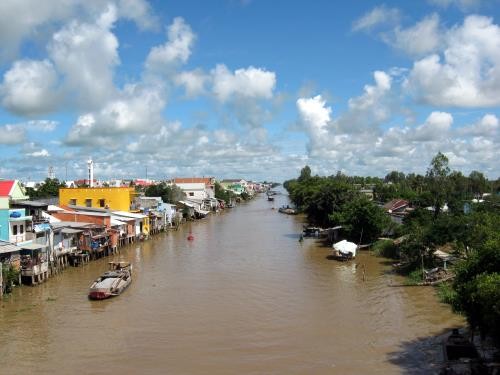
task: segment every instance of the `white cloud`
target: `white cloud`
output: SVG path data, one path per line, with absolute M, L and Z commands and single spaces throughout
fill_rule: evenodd
M 493 114 L 485 114 L 480 120 L 475 123 L 471 125 L 462 127 L 458 129 L 458 133 L 465 136 L 472 136 L 495 137 L 499 137 L 499 129 L 500 129 L 498 117 Z
M 33 130 L 39 132 L 50 132 L 54 131 L 59 124 L 57 121 L 49 120 L 32 120 L 27 122 L 23 125 L 29 130 Z
M 146 69 L 151 72 L 162 73 L 168 73 L 171 68 L 181 64 L 186 63 L 192 52 L 193 45 L 196 39 L 196 35 L 192 31 L 190 26 L 186 23 L 182 17 L 176 17 L 171 25 L 169 26 L 167 31 L 168 39 L 166 43 L 152 48 L 146 60 Z
M 178 74 L 174 77 L 174 81 L 176 85 L 185 87 L 186 96 L 190 98 L 206 93 L 205 85 L 209 80 L 211 78 L 200 69 L 190 71 L 185 71 Z
M 47 60 L 40 61 L 32 60 L 20 60 L 15 62 L 11 68 L 5 72 L 3 82 L 0 86 L 0 96 L 2 105 L 7 109 L 12 112 L 19 115 L 30 116 L 49 112 L 55 108 L 58 99 L 60 99 L 58 89 L 58 78 L 52 63 Z
M 332 108 L 326 105 L 326 101 L 319 95 L 311 98 L 299 98 L 296 103 L 299 117 L 299 121 L 305 128 L 310 140 L 308 147 L 309 152 L 314 154 L 327 143 L 330 141 L 328 134 L 328 128 L 331 118 Z
M 441 32 L 439 26 L 439 17 L 437 14 L 433 14 L 426 17 L 411 27 L 404 29 L 399 26 L 395 28 L 393 32 L 385 35 L 384 40 L 395 48 L 399 49 L 412 56 L 421 56 L 435 51 L 440 46 L 441 40 Z
M 394 24 L 398 22 L 400 17 L 400 11 L 396 8 L 388 8 L 383 5 L 374 8 L 369 12 L 364 15 L 360 18 L 353 22 L 352 29 L 354 31 L 369 31 L 380 25 L 387 24 Z
M 163 85 L 155 86 L 136 84 L 131 84 L 126 86 L 116 99 L 111 100 L 98 111 L 86 113 L 78 118 L 77 122 L 70 130 L 67 137 L 66 142 L 71 145 L 90 145 L 98 142 L 119 147 L 119 138 L 132 134 L 152 132 L 156 131 L 164 121 L 161 113 L 166 103 Z
M 7 145 L 14 145 L 19 144 L 25 141 L 26 136 L 24 128 L 16 125 L 6 124 L 8 125 L 0 126 L 0 133 L 1 135 L 0 140 L 0 144 Z
M 147 1 L 143 0 L 119 0 L 117 4 L 118 10 L 118 16 L 129 19 L 133 21 L 138 25 L 140 29 L 145 30 L 157 30 L 159 25 L 159 19 L 154 15 L 150 5 Z
M 32 153 L 27 153 L 26 156 L 37 157 L 43 157 L 45 158 L 50 156 L 50 153 L 45 149 L 40 149 L 42 150 L 31 152 Z
M 1 0 L 0 6 L 0 59 L 11 58 L 16 55 L 20 44 L 26 39 L 33 37 L 44 39 L 49 34 L 51 29 L 75 19 L 83 20 L 95 17 L 96 14 L 100 14 L 110 4 L 116 7 L 120 18 L 128 19 L 136 23 L 141 30 L 157 30 L 159 21 L 146 0 L 116 0 L 98 1 L 76 0 L 51 0 L 47 1 L 33 0 Z
M 417 127 L 414 134 L 411 138 L 416 141 L 437 141 L 442 139 L 446 137 L 448 133 L 451 128 L 453 122 L 453 118 L 451 114 L 444 112 L 432 112 L 428 117 L 425 122 L 425 123 Z
M 441 55 L 433 54 L 415 62 L 406 84 L 407 88 L 414 94 L 416 98 L 426 103 L 437 106 L 474 107 L 483 107 L 498 106 L 500 102 L 500 27 L 494 23 L 492 18 L 472 15 L 465 18 L 463 25 L 452 27 L 445 36 L 445 46 Z
M 105 11 L 99 15 L 94 23 L 84 23 L 74 20 L 53 35 L 52 40 L 48 48 L 50 56 L 54 62 L 58 70 L 64 77 L 64 83 L 66 88 L 71 91 L 72 95 L 76 95 L 78 102 L 82 108 L 95 108 L 111 97 L 114 92 L 113 77 L 113 69 L 119 62 L 118 51 L 118 41 L 115 35 L 110 31 L 117 18 L 115 6 L 109 5 Z
M 213 91 L 216 98 L 221 102 L 227 101 L 235 96 L 242 98 L 269 99 L 273 96 L 273 91 L 276 84 L 276 77 L 275 73 L 259 68 L 251 66 L 247 68 L 238 69 L 232 73 L 224 64 L 219 64 L 211 71 L 213 82 Z
M 450 6 L 455 6 L 459 8 L 460 10 L 465 11 L 479 7 L 482 1 L 483 0 L 428 0 L 429 3 L 443 8 L 446 8 Z

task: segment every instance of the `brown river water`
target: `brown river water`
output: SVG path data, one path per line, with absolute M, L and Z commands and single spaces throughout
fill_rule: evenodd
M 283 215 L 272 209 L 286 203 L 286 195 L 278 195 L 274 204 L 261 196 L 234 209 L 182 227 L 179 231 L 159 234 L 149 241 L 124 248 L 115 258 L 133 262 L 134 281 L 123 294 L 110 300 L 88 301 L 87 293 L 90 282 L 106 269 L 109 257 L 78 268 L 69 268 L 40 286 L 18 288 L 0 304 L 0 374 L 422 374 L 435 373 L 440 360 L 440 340 L 436 336 L 453 327 L 463 325 L 463 320 L 438 301 L 433 290 L 425 287 L 398 287 L 402 280 L 391 273 L 388 261 L 362 251 L 353 262 L 342 263 L 327 259 L 330 250 L 310 238 L 299 244 L 298 237 L 303 225 L 303 217 Z M 185 240 L 190 229 L 196 239 L 191 242 Z

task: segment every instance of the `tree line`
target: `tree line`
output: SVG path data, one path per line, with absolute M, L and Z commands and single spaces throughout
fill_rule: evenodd
M 393 257 L 399 260 L 407 274 L 421 274 L 421 266 L 429 268 L 438 266 L 434 251 L 446 244 L 459 261 L 453 266 L 454 278 L 452 282 L 442 286 L 442 295 L 455 311 L 465 315 L 471 327 L 500 340 L 500 180 L 488 180 L 480 171 L 473 171 L 467 177 L 458 171 L 451 171 L 447 157 L 439 152 L 432 160 L 425 175 L 410 174 L 394 171 L 387 174 L 385 178 L 348 176 L 341 173 L 330 176 L 313 176 L 308 165 L 302 169 L 298 178 L 286 181 L 284 185 L 293 203 L 306 214 L 309 222 L 324 226 L 343 225 L 343 235 L 355 243 L 374 243 L 381 255 Z M 409 201 L 413 208 L 400 225 L 391 221 L 380 205 L 390 200 L 403 198 Z M 374 201 L 369 200 L 360 190 L 369 187 L 373 189 Z M 376 241 L 381 235 L 398 238 L 398 241 Z

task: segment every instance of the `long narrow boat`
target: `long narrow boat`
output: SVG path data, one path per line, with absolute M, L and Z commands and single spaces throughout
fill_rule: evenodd
M 91 299 L 99 300 L 104 299 L 121 294 L 129 285 L 132 280 L 132 267 L 129 262 L 109 262 L 109 270 L 104 273 L 94 281 L 90 288 L 88 296 Z

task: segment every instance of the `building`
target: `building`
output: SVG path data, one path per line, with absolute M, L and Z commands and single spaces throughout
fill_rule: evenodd
M 26 227 L 31 228 L 32 224 L 32 217 L 26 214 L 26 208 L 13 208 L 15 202 L 29 199 L 29 197 L 25 195 L 24 189 L 18 180 L 4 180 L 0 182 L 0 240 L 2 240 L 16 244 L 22 244 L 30 242 L 33 238 L 32 233 L 28 232 Z
M 95 188 L 61 188 L 59 191 L 59 205 L 64 206 L 81 206 L 91 208 L 104 208 L 113 210 L 130 211 L 132 205 L 136 194 L 134 187 L 97 187 Z
M 172 180 L 172 183 L 178 186 L 186 195 L 187 199 L 193 199 L 198 201 L 202 201 L 205 199 L 215 198 L 215 177 L 206 177 L 199 178 L 195 177 L 193 178 L 176 178 Z

